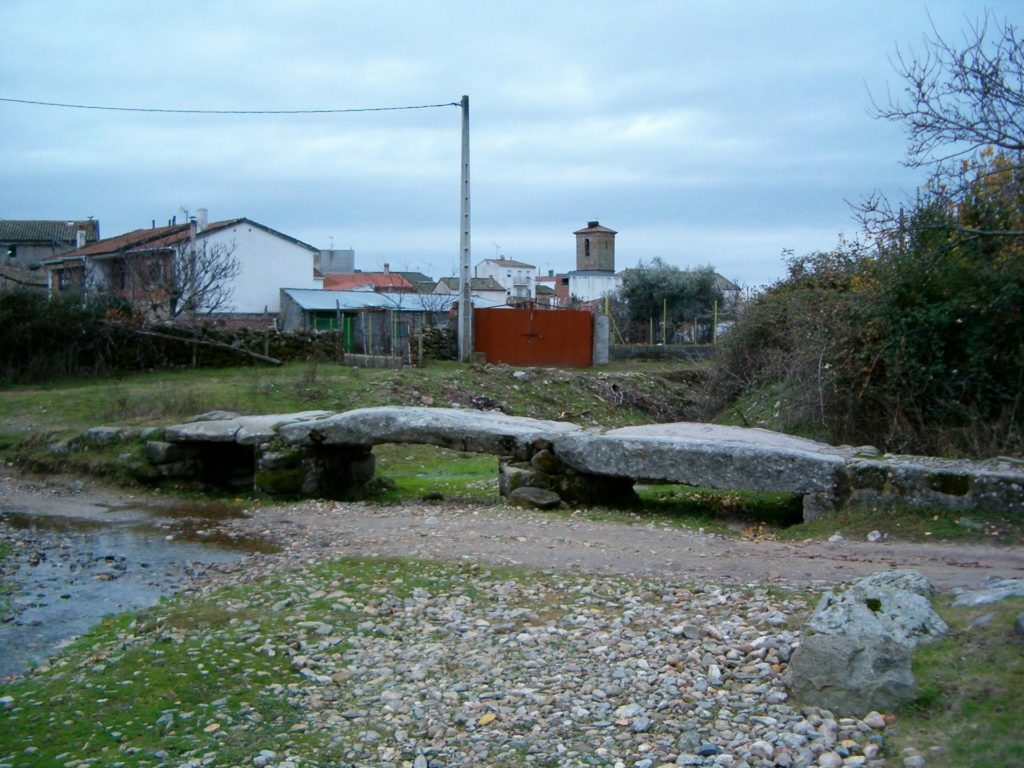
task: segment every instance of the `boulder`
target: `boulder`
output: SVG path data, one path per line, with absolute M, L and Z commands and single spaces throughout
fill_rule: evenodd
M 521 486 L 512 491 L 508 496 L 508 502 L 514 506 L 527 508 L 547 510 L 558 508 L 561 504 L 561 500 L 557 493 L 550 491 L 529 486 Z
M 980 589 L 960 591 L 953 603 L 954 606 L 975 606 L 993 603 L 1012 597 L 1024 597 L 1024 579 L 1010 579 L 995 577 L 986 580 Z
M 944 635 L 949 628 L 933 609 L 929 598 L 934 592 L 934 587 L 916 571 L 905 569 L 876 574 L 857 581 L 839 595 L 827 591 L 802 629 L 800 645 L 793 653 L 784 681 L 792 696 L 843 714 L 860 716 L 871 710 L 891 710 L 913 697 L 916 689 L 911 669 L 911 658 L 914 647 Z
M 118 442 L 122 440 L 124 436 L 121 428 L 111 427 L 101 427 L 89 428 L 82 437 L 82 442 L 88 445 L 106 445 Z
M 890 637 L 883 635 L 819 635 L 803 636 L 800 647 L 794 652 L 787 674 L 786 683 L 791 696 L 842 715 L 861 717 L 870 710 L 892 711 L 916 695 L 916 685 L 911 668 L 911 650 Z

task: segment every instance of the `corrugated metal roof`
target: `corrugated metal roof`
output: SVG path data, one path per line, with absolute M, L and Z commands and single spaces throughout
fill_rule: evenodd
M 448 298 L 429 294 L 405 293 L 392 293 L 372 291 L 347 291 L 289 288 L 282 289 L 302 310 L 311 311 L 355 310 L 368 308 L 381 309 L 389 309 L 405 312 L 431 312 L 444 311 L 448 308 L 439 299 Z M 501 305 L 485 299 L 474 297 L 474 306 L 482 308 L 493 308 Z
M 7 243 L 40 243 L 49 244 L 53 242 L 75 244 L 77 230 L 84 229 L 86 233 L 86 242 L 95 242 L 99 234 L 99 222 L 95 220 L 69 221 L 43 220 L 0 220 L 0 241 Z

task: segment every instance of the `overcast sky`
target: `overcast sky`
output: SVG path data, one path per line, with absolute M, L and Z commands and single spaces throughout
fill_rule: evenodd
M 897 47 L 918 47 L 931 25 L 952 40 L 987 8 L 1018 26 L 1024 24 L 1024 2 L 948 2 L 744 2 L 528 0 L 455 2 L 358 0 L 206 1 L 0 0 L 0 97 L 77 104 L 176 109 L 335 109 L 443 104 L 471 97 L 472 262 L 500 254 L 560 272 L 574 268 L 574 230 L 595 219 L 617 231 L 617 269 L 658 257 L 682 267 L 708 265 L 750 287 L 782 277 L 784 248 L 801 254 L 834 246 L 840 233 L 857 234 L 848 204 L 877 189 L 895 197 L 912 193 L 922 176 L 901 166 L 905 144 L 902 128 L 869 117 L 869 95 L 901 86 L 889 62 Z M 211 220 L 245 216 L 321 248 L 355 248 L 358 269 L 420 270 L 436 277 L 456 274 L 459 252 L 460 110 L 453 106 L 415 110 L 322 115 L 266 116 L 185 115 L 76 110 L 0 102 L 0 219 L 99 219 L 102 236 L 111 236 L 207 207 Z

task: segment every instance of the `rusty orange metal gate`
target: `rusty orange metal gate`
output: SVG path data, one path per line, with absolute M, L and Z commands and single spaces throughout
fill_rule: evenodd
M 521 366 L 546 366 L 591 367 L 593 358 L 593 317 L 590 312 L 575 310 L 501 309 L 474 309 L 474 350 L 486 356 L 487 362 Z

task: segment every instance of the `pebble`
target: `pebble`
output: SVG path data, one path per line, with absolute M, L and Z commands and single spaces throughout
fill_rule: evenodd
M 883 715 L 876 711 L 871 711 L 863 719 L 864 724 L 870 728 L 876 730 L 880 730 L 886 728 L 886 722 Z

